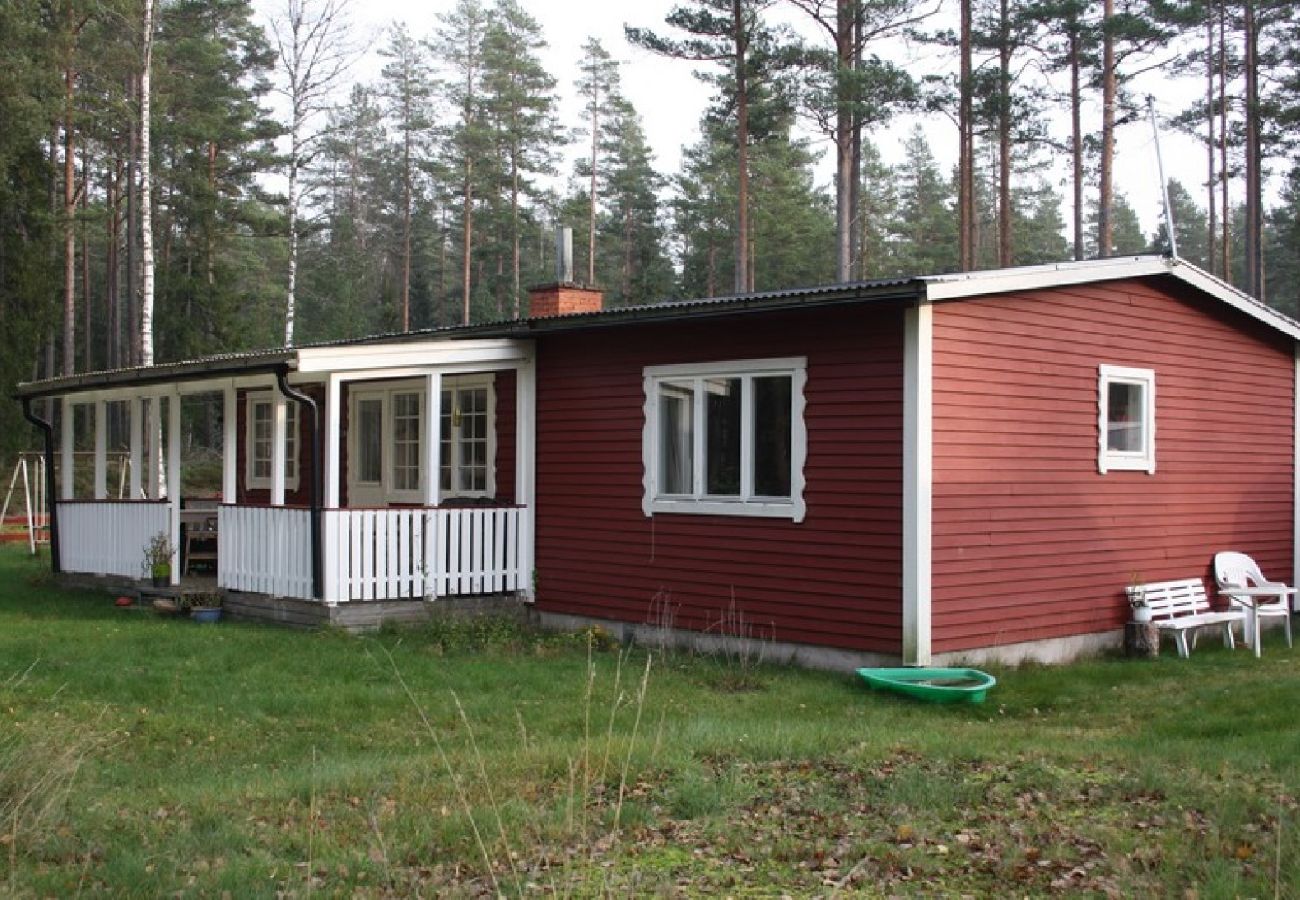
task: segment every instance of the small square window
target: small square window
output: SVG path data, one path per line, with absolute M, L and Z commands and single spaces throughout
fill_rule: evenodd
M 1104 474 L 1110 471 L 1138 471 L 1155 473 L 1155 370 L 1103 365 L 1099 367 L 1098 414 L 1098 471 Z

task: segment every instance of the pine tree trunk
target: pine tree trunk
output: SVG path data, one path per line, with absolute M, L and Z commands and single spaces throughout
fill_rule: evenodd
M 959 267 L 963 271 L 974 269 L 974 156 L 971 40 L 972 18 L 971 0 L 960 0 L 960 33 L 959 114 L 958 119 L 959 137 L 958 190 Z
M 403 160 L 403 253 L 401 299 L 401 323 L 403 332 L 410 331 L 410 288 L 412 261 L 412 167 L 411 112 L 409 99 L 404 99 L 405 126 L 404 131 Z
M 749 184 L 748 161 L 748 142 L 749 136 L 748 113 L 747 59 L 748 43 L 743 21 L 743 0 L 732 0 L 733 37 L 735 52 L 735 72 L 737 95 L 737 228 L 734 290 L 738 293 L 745 293 L 751 289 L 748 265 L 749 237 L 748 230 L 748 198 Z
M 1009 268 L 1013 263 L 1011 168 L 1012 141 L 1011 136 L 1011 59 L 1009 6 L 1007 0 L 1000 1 L 999 80 L 999 214 L 998 257 L 1000 266 Z
M 79 203 L 81 211 L 81 243 L 80 266 L 81 270 L 83 323 L 82 332 L 83 371 L 93 371 L 92 306 L 91 280 L 87 212 L 90 172 L 90 162 L 88 146 L 84 143 L 81 150 L 82 162 L 82 177 L 85 185 L 80 193 Z
M 1072 223 L 1074 260 L 1083 260 L 1085 256 L 1084 227 L 1084 196 L 1085 174 L 1081 108 L 1082 104 L 1081 83 L 1081 48 L 1080 23 L 1074 20 L 1071 24 L 1069 59 L 1071 85 L 1070 90 L 1071 136 L 1073 207 Z
M 469 324 L 471 316 L 471 279 L 473 218 L 472 160 L 467 158 L 465 162 L 465 171 L 462 194 L 462 324 Z
M 1114 15 L 1114 0 L 1104 0 L 1103 17 L 1102 94 L 1102 131 L 1099 188 L 1098 219 L 1098 257 L 1110 256 L 1114 245 L 1112 213 L 1113 203 L 1113 169 L 1115 138 L 1115 117 L 1117 98 L 1117 89 L 1114 53 L 1114 39 L 1111 33 L 1111 26 Z
M 126 346 L 126 363 L 130 366 L 138 365 L 141 357 L 138 292 L 138 194 L 137 174 L 139 129 L 133 121 L 129 129 L 126 168 L 126 207 L 124 220 L 126 257 L 124 269 L 125 281 L 124 329 Z M 133 98 L 137 93 L 138 83 L 134 77 L 129 77 L 127 94 Z
M 1243 26 L 1245 81 L 1245 177 L 1246 181 L 1245 218 L 1245 264 L 1244 281 L 1246 291 L 1260 301 L 1266 300 L 1263 273 L 1262 221 L 1262 194 L 1258 66 L 1258 34 L 1254 0 L 1243 0 Z
M 63 209 L 64 269 L 63 300 L 62 375 L 71 375 L 75 370 L 75 339 L 76 329 L 75 286 L 75 207 L 76 203 L 75 184 L 75 146 L 73 126 L 73 104 L 76 76 L 72 60 L 73 8 L 69 3 L 68 9 L 69 43 L 64 62 L 63 166 Z
M 836 280 L 841 283 L 851 280 L 852 253 L 853 171 L 853 156 L 852 139 L 854 118 L 846 83 L 846 74 L 853 68 L 854 60 L 853 38 L 856 0 L 837 0 L 836 35 L 836 63 L 838 67 L 836 91 L 837 106 L 834 138 L 836 153 Z
M 588 264 L 587 287 L 595 286 L 596 214 L 597 208 L 597 182 L 599 118 L 599 74 L 594 66 L 592 80 L 593 88 L 591 129 L 592 133 L 591 160 L 591 167 L 589 187 L 588 232 Z
M 1215 78 L 1215 38 L 1213 0 L 1207 4 L 1206 15 L 1206 29 L 1207 33 L 1206 58 L 1207 182 L 1207 238 L 1206 265 L 1212 275 L 1216 266 L 1217 222 L 1216 166 L 1214 90 Z
M 1227 0 L 1221 0 L 1219 7 L 1219 141 L 1221 192 L 1222 234 L 1220 245 L 1222 276 L 1225 281 L 1234 281 L 1231 266 L 1231 208 L 1229 204 L 1229 181 L 1227 112 L 1228 108 L 1227 87 Z

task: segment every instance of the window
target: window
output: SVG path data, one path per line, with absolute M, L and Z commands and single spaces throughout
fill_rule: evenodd
M 1098 423 L 1099 437 L 1098 470 L 1102 473 L 1119 470 L 1155 472 L 1155 374 L 1153 370 L 1101 365 L 1099 369 L 1098 403 L 1099 409 Z
M 770 516 L 802 521 L 805 512 L 802 495 L 806 436 L 803 419 L 806 359 L 794 358 L 645 368 L 645 420 L 643 436 L 644 493 L 643 508 L 646 515 L 662 512 Z
M 494 401 L 490 377 L 446 377 L 442 382 L 440 434 L 440 492 L 445 497 L 480 497 L 493 495 L 495 491 L 492 461 L 495 455 Z
M 269 489 L 272 485 L 272 472 L 275 396 L 271 391 L 247 395 L 246 466 L 246 482 L 248 487 Z M 286 403 L 285 452 L 285 485 L 287 489 L 296 489 L 298 482 L 298 404 L 289 399 Z
M 417 392 L 394 392 L 391 396 L 392 420 L 392 455 L 390 483 L 395 491 L 406 492 L 420 491 L 421 485 L 421 395 Z
M 423 382 L 406 381 L 354 388 L 349 393 L 349 501 L 356 506 L 392 502 L 423 502 L 426 449 L 424 444 L 425 392 Z M 440 422 L 440 497 L 491 497 L 495 491 L 493 461 L 495 453 L 493 380 L 491 375 L 445 376 L 442 381 Z

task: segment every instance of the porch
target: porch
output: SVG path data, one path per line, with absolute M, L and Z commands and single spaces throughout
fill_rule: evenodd
M 215 376 L 210 363 L 175 364 L 165 379 L 152 370 L 105 374 L 103 382 L 82 375 L 74 386 L 50 385 L 38 395 L 60 398 L 57 457 L 54 425 L 29 415 L 45 432 L 51 471 L 57 470 L 57 499 L 52 508 L 55 571 L 142 579 L 145 546 L 164 535 L 171 552 L 170 583 L 178 586 L 184 573 L 185 545 L 201 532 L 203 561 L 223 590 L 327 606 L 511 594 L 532 598 L 533 366 L 530 346 L 523 342 L 430 340 L 282 351 L 272 360 L 250 357 Z M 220 411 L 220 491 L 209 500 L 182 499 L 184 404 L 199 394 L 217 395 Z M 111 499 L 107 491 L 108 425 L 114 414 L 128 432 L 129 486 L 126 498 Z M 93 451 L 74 452 L 77 431 L 93 435 Z M 78 481 L 75 461 L 84 454 L 94 462 Z
M 223 504 L 217 507 L 216 584 L 219 588 L 293 599 L 338 602 L 421 599 L 520 592 L 527 589 L 527 508 L 520 506 L 459 508 L 321 509 L 323 574 L 322 597 L 313 593 L 312 514 L 311 508 Z M 58 501 L 63 572 L 142 578 L 141 550 L 156 534 L 168 532 L 176 506 L 167 500 Z M 183 571 L 179 551 L 170 576 L 173 585 L 180 585 Z

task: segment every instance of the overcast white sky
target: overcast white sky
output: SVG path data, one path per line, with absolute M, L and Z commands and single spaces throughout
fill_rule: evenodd
M 709 100 L 709 88 L 693 77 L 691 63 L 664 59 L 629 45 L 624 38 L 624 24 L 664 28 L 664 17 L 674 4 L 671 0 L 522 0 L 523 4 L 541 23 L 549 45 L 544 61 L 559 83 L 562 122 L 573 126 L 581 121 L 580 106 L 573 90 L 582 43 L 590 36 L 598 37 L 613 56 L 624 63 L 621 74 L 624 93 L 640 112 L 661 173 L 672 174 L 679 168 L 682 148 L 698 140 L 698 121 Z M 414 3 L 409 0 L 354 0 L 352 8 L 355 32 L 369 49 L 353 70 L 354 80 L 375 81 L 382 63 L 375 51 L 385 42 L 383 32 L 393 21 L 405 21 L 413 36 L 423 37 L 435 30 L 438 14 L 451 6 L 451 0 Z M 1119 131 L 1116 184 L 1136 209 L 1146 232 L 1154 231 L 1160 212 L 1160 197 L 1153 138 L 1146 119 Z M 1205 173 L 1205 152 L 1192 140 L 1165 127 L 1160 135 L 1167 175 L 1181 180 L 1197 198 Z M 1172 115 L 1187 104 L 1197 85 L 1152 77 L 1137 87 L 1140 94 L 1153 93 L 1159 115 Z M 931 117 L 924 121 L 932 152 L 947 173 L 956 164 L 957 129 L 946 119 Z M 879 54 L 907 62 L 915 76 L 941 71 L 949 63 L 933 48 L 908 47 L 900 41 Z M 916 120 L 906 116 L 871 136 L 888 162 L 897 162 L 903 140 Z M 1067 221 L 1070 215 L 1066 160 L 1057 157 L 1045 174 L 1062 193 Z M 831 182 L 833 154 L 824 142 L 816 145 L 825 153 L 817 177 L 824 186 Z M 263 15 L 283 7 L 284 0 L 254 0 Z M 1085 128 L 1100 128 L 1099 113 L 1094 109 L 1086 111 Z M 1067 133 L 1063 119 L 1053 130 L 1063 139 Z

